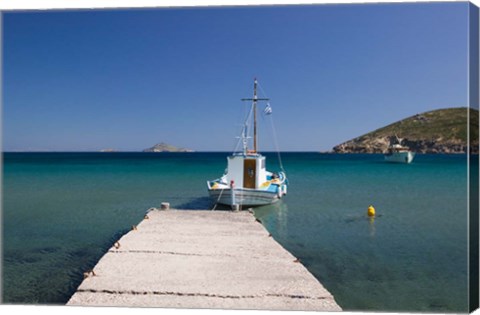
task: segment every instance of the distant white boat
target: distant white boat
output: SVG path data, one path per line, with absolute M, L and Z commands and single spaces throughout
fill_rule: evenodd
M 266 170 L 266 157 L 257 152 L 257 102 L 269 100 L 265 98 L 258 98 L 257 93 L 257 81 L 255 78 L 254 83 L 254 91 L 253 98 L 249 99 L 241 99 L 244 101 L 252 101 L 250 112 L 244 123 L 240 138 L 243 147 L 241 152 L 236 152 L 227 157 L 227 168 L 222 176 L 216 180 L 207 181 L 207 187 L 210 196 L 216 204 L 228 205 L 234 208 L 245 206 L 258 206 L 271 204 L 276 202 L 284 196 L 287 192 L 287 178 L 280 161 L 280 167 L 282 171 L 276 172 L 277 173 Z M 252 117 L 253 112 L 253 123 L 254 131 L 253 142 L 254 142 L 252 151 L 248 149 L 248 141 L 249 137 L 247 135 L 249 123 Z M 271 108 L 268 103 L 264 113 L 271 114 Z
M 415 152 L 410 151 L 409 148 L 397 143 L 397 144 L 390 145 L 386 154 L 384 155 L 387 162 L 403 163 L 407 163 L 407 164 L 412 162 L 415 156 Z

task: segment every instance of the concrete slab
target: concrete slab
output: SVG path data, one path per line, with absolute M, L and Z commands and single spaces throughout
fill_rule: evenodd
M 127 306 L 146 307 L 277 310 L 341 311 L 333 297 L 308 270 L 270 236 L 268 232 L 249 212 L 205 211 L 186 211 L 176 210 L 162 211 L 154 210 L 133 230 L 122 237 L 118 242 L 120 246 L 111 248 L 100 260 L 94 269 L 94 274 L 84 280 L 66 305 L 97 306 Z

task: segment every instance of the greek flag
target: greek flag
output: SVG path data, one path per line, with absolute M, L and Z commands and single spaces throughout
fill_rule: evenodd
M 264 114 L 266 115 L 270 115 L 272 113 L 272 109 L 269 103 L 268 102 L 264 110 Z

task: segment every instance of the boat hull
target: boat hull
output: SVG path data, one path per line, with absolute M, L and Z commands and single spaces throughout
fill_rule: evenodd
M 398 163 L 407 163 L 407 164 L 412 162 L 415 156 L 415 153 L 413 152 L 398 152 L 394 153 L 385 155 L 385 161 L 389 162 Z
M 278 193 L 268 191 L 264 191 L 248 189 L 209 189 L 209 194 L 212 199 L 215 203 L 232 206 L 234 205 L 247 206 L 257 206 L 268 205 L 277 202 L 281 198 Z

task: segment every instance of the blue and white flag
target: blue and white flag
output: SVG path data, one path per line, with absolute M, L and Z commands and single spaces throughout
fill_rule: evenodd
M 269 103 L 268 102 L 264 110 L 264 114 L 269 115 L 272 113 L 272 109 Z

